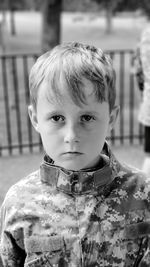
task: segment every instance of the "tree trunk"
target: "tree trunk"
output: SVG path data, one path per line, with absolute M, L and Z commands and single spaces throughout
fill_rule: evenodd
M 112 32 L 112 23 L 113 11 L 110 5 L 109 8 L 107 5 L 106 14 L 106 33 L 109 34 Z
M 55 46 L 60 43 L 61 24 L 61 16 L 62 4 L 62 0 L 44 0 L 43 3 L 43 20 L 42 39 L 42 51 L 45 52 L 51 49 Z
M 7 0 L 8 4 L 8 6 L 10 13 L 10 31 L 11 35 L 16 35 L 16 31 L 15 18 L 15 11 L 16 9 L 15 2 L 11 0 Z
M 16 35 L 16 31 L 15 22 L 15 12 L 12 8 L 12 10 L 10 10 L 10 21 L 11 29 L 11 33 L 12 35 Z

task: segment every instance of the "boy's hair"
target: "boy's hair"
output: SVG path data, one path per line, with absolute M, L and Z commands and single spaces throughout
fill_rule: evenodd
M 47 81 L 50 89 L 59 100 L 61 99 L 61 85 L 59 81 L 61 75 L 65 80 L 67 85 L 66 89 L 70 95 L 72 99 L 77 105 L 86 104 L 86 99 L 84 94 L 84 90 L 82 90 L 83 80 L 84 78 L 90 80 L 94 86 L 94 91 L 97 101 L 101 102 L 106 101 L 109 103 L 109 108 L 111 112 L 115 104 L 116 93 L 115 86 L 115 74 L 110 57 L 108 55 L 104 54 L 102 50 L 97 48 L 93 46 L 83 44 L 76 42 L 71 43 L 65 43 L 57 46 L 50 51 L 46 53 L 39 57 L 34 65 L 31 70 L 29 78 L 29 83 L 31 102 L 35 109 L 36 109 L 37 100 L 39 87 L 43 81 Z

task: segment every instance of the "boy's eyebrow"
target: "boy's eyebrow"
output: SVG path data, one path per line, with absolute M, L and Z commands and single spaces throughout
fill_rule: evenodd
M 80 114 L 84 113 L 95 114 L 99 114 L 99 112 L 94 110 L 84 109 L 86 110 L 82 109 L 84 110 L 80 110 L 79 113 L 79 114 L 82 113 Z M 63 113 L 66 112 L 62 109 L 57 109 L 55 110 L 56 109 L 49 111 L 46 113 L 50 115 L 53 114 L 59 113 Z
M 48 116 L 52 116 L 58 114 L 62 114 L 64 112 L 61 110 L 50 110 L 52 111 L 48 111 L 46 115 L 48 118 Z
M 99 115 L 100 113 L 99 112 L 94 110 L 90 110 L 86 109 L 87 110 L 83 110 L 78 113 L 81 114 L 85 114 L 86 113 L 90 115 Z

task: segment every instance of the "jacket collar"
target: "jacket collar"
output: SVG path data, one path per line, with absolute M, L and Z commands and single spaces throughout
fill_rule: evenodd
M 52 159 L 45 154 L 44 161 L 40 167 L 40 174 L 42 182 L 46 183 L 53 187 L 57 188 L 59 190 L 69 194 L 79 195 L 82 194 L 91 193 L 95 194 L 95 193 L 111 183 L 114 179 L 118 172 L 120 168 L 120 166 L 118 162 L 115 158 L 110 149 L 107 143 L 105 143 L 104 147 L 100 156 L 99 166 L 97 168 L 81 170 L 82 171 L 69 171 L 65 169 L 55 165 Z

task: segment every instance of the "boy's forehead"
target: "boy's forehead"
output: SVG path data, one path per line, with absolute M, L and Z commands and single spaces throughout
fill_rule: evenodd
M 83 89 L 86 97 L 88 98 L 96 95 L 93 93 L 95 92 L 94 89 L 94 84 L 89 80 L 85 78 L 82 79 L 83 85 Z
M 53 102 L 57 102 L 57 100 L 64 103 L 64 102 L 71 101 L 73 102 L 71 95 L 70 96 L 69 91 L 70 89 L 68 84 L 63 76 L 64 75 L 60 75 L 59 79 L 58 76 L 56 81 L 57 85 L 57 92 L 53 87 L 53 83 L 50 81 L 43 81 L 42 85 L 41 86 L 41 90 L 39 91 L 43 91 L 43 95 L 47 96 L 49 100 Z M 94 84 L 89 80 L 83 77 L 82 80 L 82 82 L 80 86 L 80 91 L 81 89 L 84 94 L 86 99 L 87 104 L 89 102 L 91 102 L 91 100 L 96 100 L 94 88 Z
M 42 109 L 48 110 L 59 111 L 71 112 L 76 113 L 85 111 L 101 113 L 105 105 L 108 109 L 108 102 L 106 101 L 98 101 L 95 95 L 94 90 L 93 84 L 89 80 L 85 79 L 83 83 L 83 87 L 86 92 L 85 97 L 85 102 L 80 102 L 79 106 L 73 99 L 66 88 L 61 82 L 60 86 L 61 94 L 59 95 L 55 94 L 54 90 L 52 89 L 52 85 L 46 81 L 45 81 L 41 84 L 38 97 L 38 101 L 36 101 L 40 104 L 40 108 L 42 104 Z
M 80 105 L 79 105 L 73 101 L 67 90 L 64 89 L 63 93 L 61 96 L 57 96 L 49 86 L 50 85 L 47 85 L 47 89 L 45 85 L 42 91 L 41 89 L 41 91 L 38 98 L 38 102 L 42 103 L 43 108 L 49 109 L 61 111 L 66 110 L 68 111 L 74 110 L 75 113 L 79 111 L 84 111 L 82 110 L 91 111 L 97 111 L 100 109 L 101 111 L 101 106 L 103 106 L 104 102 L 107 106 L 108 104 L 108 103 L 104 101 L 101 103 L 97 100 L 95 95 L 93 92 L 93 90 L 88 90 L 85 101 L 85 103 L 82 103 L 81 101 Z

